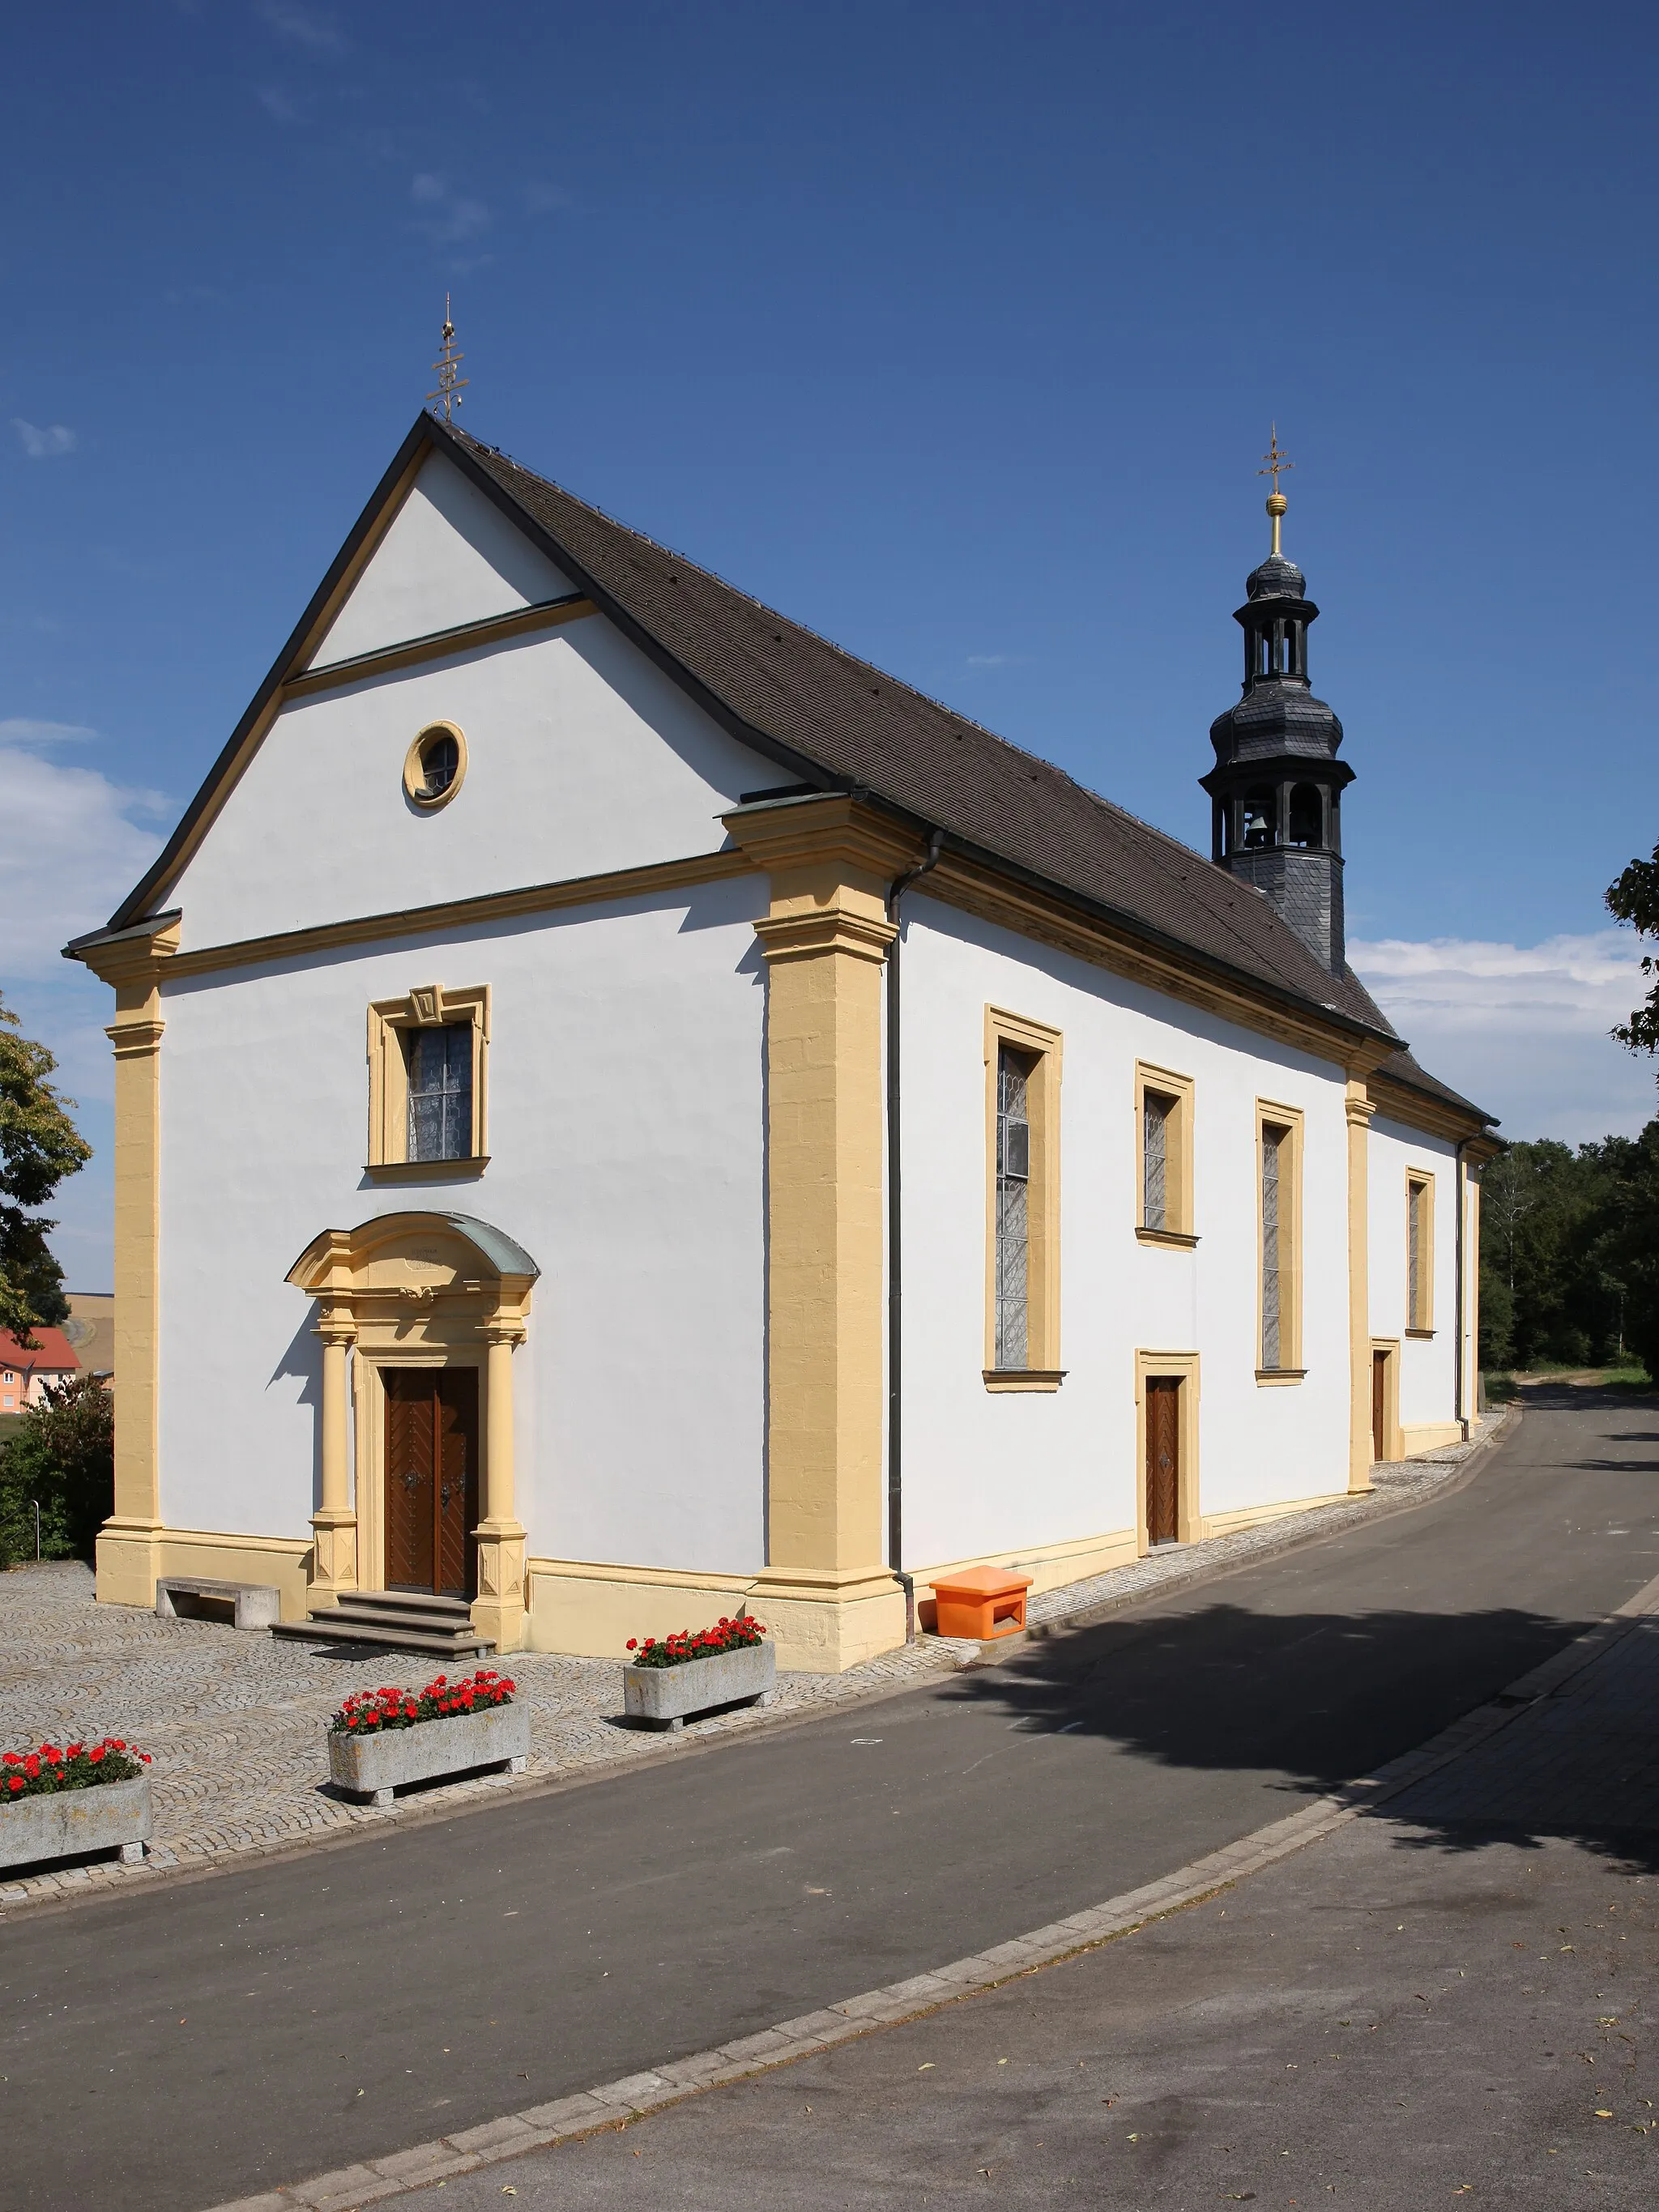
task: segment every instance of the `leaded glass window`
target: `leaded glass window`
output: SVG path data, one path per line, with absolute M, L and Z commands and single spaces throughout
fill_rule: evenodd
M 1423 1328 L 1425 1308 L 1422 1277 L 1423 1213 L 1427 1188 L 1419 1182 L 1408 1183 L 1407 1234 L 1407 1303 L 1408 1325 L 1413 1328 Z
M 1261 1365 L 1265 1370 L 1278 1370 L 1282 1364 L 1282 1306 L 1281 1161 L 1285 1134 L 1282 1129 L 1264 1126 L 1261 1146 L 1261 1243 L 1262 1261 L 1261 1302 L 1262 1330 Z
M 458 1023 L 413 1030 L 409 1037 L 407 1158 L 413 1161 L 471 1158 L 472 1152 L 473 1025 Z
M 1151 1091 L 1143 1093 L 1143 1227 L 1162 1232 L 1169 1228 L 1167 1188 L 1169 1121 L 1172 1101 Z
M 996 1367 L 1003 1371 L 1024 1370 L 1029 1365 L 1029 1206 L 1030 1152 L 1028 1090 L 1031 1058 L 1004 1045 L 999 1048 L 996 1174 Z

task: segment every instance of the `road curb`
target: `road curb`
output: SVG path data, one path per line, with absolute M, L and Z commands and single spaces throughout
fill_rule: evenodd
M 1559 1692 L 1589 1665 L 1659 1609 L 1658 1577 L 1607 1618 L 1447 1729 L 1376 1771 L 1156 1881 L 972 1955 L 841 2001 L 750 2036 L 380 2158 L 211 2208 L 210 2212 L 345 2212 L 496 2162 L 631 2124 L 665 2106 L 820 2053 L 884 2027 L 921 2017 L 1126 1936 L 1230 1887 L 1374 1811 L 1503 1731 L 1534 1704 Z

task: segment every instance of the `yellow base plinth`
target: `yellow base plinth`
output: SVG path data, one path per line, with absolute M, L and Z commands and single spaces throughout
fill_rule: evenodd
M 169 1574 L 276 1586 L 280 1594 L 283 1620 L 304 1621 L 313 1599 L 308 1574 L 313 1548 L 306 1540 L 167 1528 L 161 1526 L 111 1520 L 100 1534 L 96 1547 L 96 1594 L 98 1601 L 155 1607 L 156 1580 Z

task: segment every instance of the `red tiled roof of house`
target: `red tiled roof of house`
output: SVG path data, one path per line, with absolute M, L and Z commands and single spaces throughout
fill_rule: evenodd
M 12 1334 L 0 1328 L 0 1366 L 24 1371 L 77 1370 L 81 1363 L 60 1328 L 40 1325 L 32 1331 L 37 1348 L 31 1350 L 20 1344 Z

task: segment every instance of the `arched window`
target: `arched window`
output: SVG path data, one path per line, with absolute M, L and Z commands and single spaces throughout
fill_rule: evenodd
M 1291 788 L 1289 806 L 1288 842 L 1293 847 L 1319 847 L 1323 842 L 1322 793 L 1317 787 L 1304 782 Z
M 1240 848 L 1245 850 L 1262 849 L 1276 844 L 1276 795 L 1270 787 L 1261 785 L 1248 788 L 1242 798 Z

